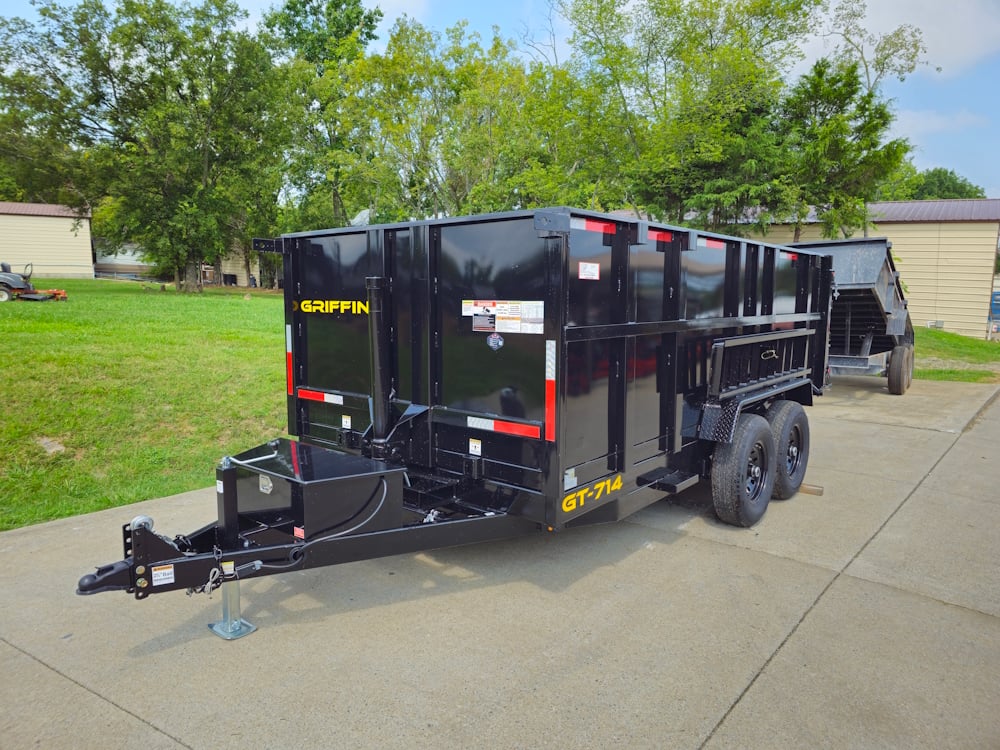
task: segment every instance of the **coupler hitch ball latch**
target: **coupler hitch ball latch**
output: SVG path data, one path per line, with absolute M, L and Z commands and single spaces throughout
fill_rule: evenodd
M 96 572 L 86 574 L 79 579 L 76 593 L 80 595 L 86 595 L 118 590 L 128 590 L 132 587 L 131 576 L 131 559 L 126 559 L 98 567 Z M 137 515 L 131 520 L 129 527 L 132 531 L 142 528 L 151 532 L 154 525 L 153 519 L 146 515 Z M 142 583 L 136 582 L 141 587 Z M 147 579 L 141 579 L 144 583 Z

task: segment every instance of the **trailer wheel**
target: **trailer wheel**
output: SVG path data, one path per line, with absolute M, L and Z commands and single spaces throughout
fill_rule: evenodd
M 898 345 L 891 351 L 888 369 L 888 391 L 894 395 L 903 395 L 907 389 L 912 373 L 912 355 L 908 356 L 910 351 L 906 345 Z
M 773 404 L 768 410 L 765 416 L 769 424 L 775 441 L 776 467 L 772 498 L 785 499 L 792 497 L 798 490 L 804 479 L 808 462 L 810 446 L 809 424 L 805 410 L 798 402 L 782 400 Z
M 765 514 L 773 489 L 775 470 L 775 443 L 769 424 L 763 417 L 753 414 L 742 414 L 738 419 L 732 443 L 719 443 L 715 449 L 711 475 L 713 502 L 717 516 L 725 523 L 746 527 L 752 526 Z
M 12 296 L 11 292 L 6 286 L 0 285 L 0 303 L 7 302 L 11 300 Z

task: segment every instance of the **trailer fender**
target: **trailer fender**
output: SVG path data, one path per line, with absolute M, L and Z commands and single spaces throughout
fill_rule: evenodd
M 698 431 L 698 438 L 718 443 L 731 443 L 740 414 L 779 397 L 806 405 L 812 405 L 812 385 L 808 377 L 778 384 L 720 402 L 708 402 L 703 405 Z

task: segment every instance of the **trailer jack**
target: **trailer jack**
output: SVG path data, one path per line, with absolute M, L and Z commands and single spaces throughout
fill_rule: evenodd
M 216 635 L 226 640 L 234 640 L 250 634 L 256 630 L 256 626 L 241 618 L 239 580 L 234 580 L 221 583 L 222 601 L 222 620 L 208 625 L 209 629 Z

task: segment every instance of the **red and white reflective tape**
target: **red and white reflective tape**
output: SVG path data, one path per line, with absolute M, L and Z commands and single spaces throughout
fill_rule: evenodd
M 540 437 L 540 428 L 535 425 L 530 425 L 485 418 L 473 417 L 469 416 L 467 419 L 467 425 L 469 428 L 536 439 Z
M 570 223 L 571 229 L 575 229 L 602 233 L 607 234 L 616 234 L 616 223 L 609 221 L 605 221 L 580 217 L 571 217 Z
M 715 249 L 725 249 L 726 245 L 725 240 L 705 237 L 698 237 L 697 242 L 697 246 L 700 247 Z
M 545 371 L 545 439 L 550 442 L 555 442 L 556 438 L 556 372 L 557 350 L 555 340 L 546 340 Z
M 310 390 L 311 389 L 298 388 L 298 397 L 302 399 L 327 403 L 338 405 L 343 405 L 344 401 L 343 396 L 337 394 L 333 394 Z
M 287 395 L 293 395 L 294 388 L 293 379 L 293 365 L 292 342 L 292 329 L 291 325 L 286 325 L 286 365 Z
M 664 230 L 660 230 L 649 228 L 648 231 L 648 237 L 649 241 L 660 242 L 670 242 L 673 238 L 672 232 Z

